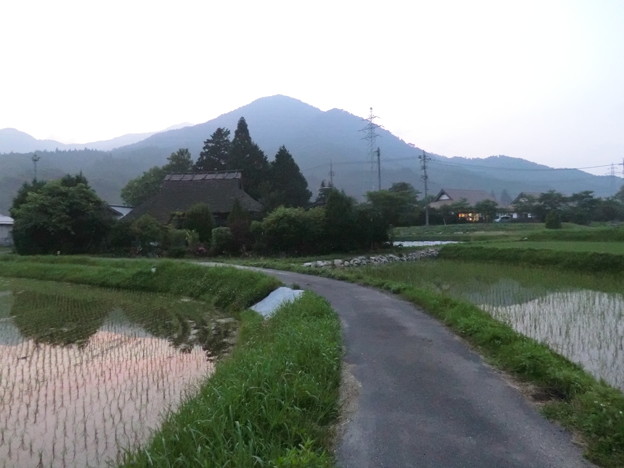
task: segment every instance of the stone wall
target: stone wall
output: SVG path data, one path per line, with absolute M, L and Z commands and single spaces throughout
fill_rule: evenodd
M 416 261 L 427 258 L 436 258 L 440 249 L 432 248 L 427 249 L 419 250 L 403 254 L 390 254 L 371 256 L 359 256 L 354 258 L 348 259 L 321 260 L 304 263 L 302 266 L 312 268 L 341 268 L 383 264 L 397 262 Z

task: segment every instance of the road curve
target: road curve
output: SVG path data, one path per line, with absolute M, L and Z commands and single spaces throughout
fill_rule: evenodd
M 397 297 L 371 288 L 315 276 L 264 269 L 264 272 L 276 277 L 288 285 L 295 283 L 302 289 L 310 290 L 326 298 L 341 318 L 345 351 L 344 362 L 360 385 L 355 401 L 355 411 L 351 414 L 336 448 L 338 465 L 345 468 L 386 467 L 532 467 L 592 467 L 582 456 L 582 450 L 572 443 L 570 434 L 544 418 L 516 389 L 512 387 L 461 340 L 437 321 L 412 304 Z

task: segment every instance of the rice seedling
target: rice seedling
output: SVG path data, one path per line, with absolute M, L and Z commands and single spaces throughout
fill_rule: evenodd
M 475 262 L 458 262 L 441 260 L 431 262 L 401 263 L 366 269 L 364 274 L 388 281 L 398 281 L 470 302 L 524 335 L 544 343 L 556 352 L 577 363 L 598 379 L 603 379 L 617 388 L 624 389 L 624 297 L 621 293 L 621 280 L 616 277 L 557 271 L 546 269 L 507 265 L 503 268 Z
M 124 450 L 133 449 L 147 442 L 164 418 L 195 392 L 197 388 L 214 370 L 214 360 L 228 350 L 229 344 L 219 343 L 219 339 L 231 339 L 236 332 L 236 323 L 209 305 L 200 301 L 153 294 L 115 291 L 50 282 L 0 279 L 0 466 L 97 466 L 119 462 Z

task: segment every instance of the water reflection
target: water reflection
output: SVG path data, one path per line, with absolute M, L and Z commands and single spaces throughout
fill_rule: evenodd
M 537 288 L 524 288 L 512 281 L 507 280 L 487 288 L 466 293 L 462 295 L 498 319 L 507 323 L 520 333 L 545 343 L 558 353 L 579 364 L 590 373 L 616 387 L 624 391 L 624 296 L 620 294 L 612 294 L 590 290 L 546 292 Z
M 83 302 L 75 298 L 56 299 L 46 292 L 17 289 L 12 293 L 3 290 L 0 282 L 0 466 L 106 466 L 117 461 L 124 449 L 135 448 L 148 440 L 151 432 L 157 428 L 166 412 L 177 407 L 184 397 L 214 370 L 214 363 L 206 355 L 214 356 L 226 349 L 223 338 L 231 340 L 234 327 L 231 320 L 221 317 L 191 321 L 154 311 L 153 319 L 168 322 L 144 328 L 150 314 L 143 306 L 130 307 L 127 299 L 122 300 L 125 306 L 109 308 L 110 302 L 89 299 Z M 86 319 L 81 321 L 77 311 L 84 311 Z M 181 308 L 193 306 L 185 303 Z M 51 307 L 42 306 L 46 301 Z

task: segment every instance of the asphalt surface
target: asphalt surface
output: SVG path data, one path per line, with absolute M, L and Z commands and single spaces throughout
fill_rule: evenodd
M 417 307 L 393 295 L 357 285 L 319 277 L 271 270 L 261 270 L 278 278 L 286 284 L 313 291 L 327 299 L 341 318 L 345 351 L 344 362 L 357 382 L 352 400 L 354 410 L 348 417 L 336 447 L 338 466 L 355 468 L 376 467 L 579 467 L 592 466 L 582 458 L 582 450 L 573 444 L 570 434 L 547 420 L 529 403 L 523 395 L 487 364 L 460 339 Z

